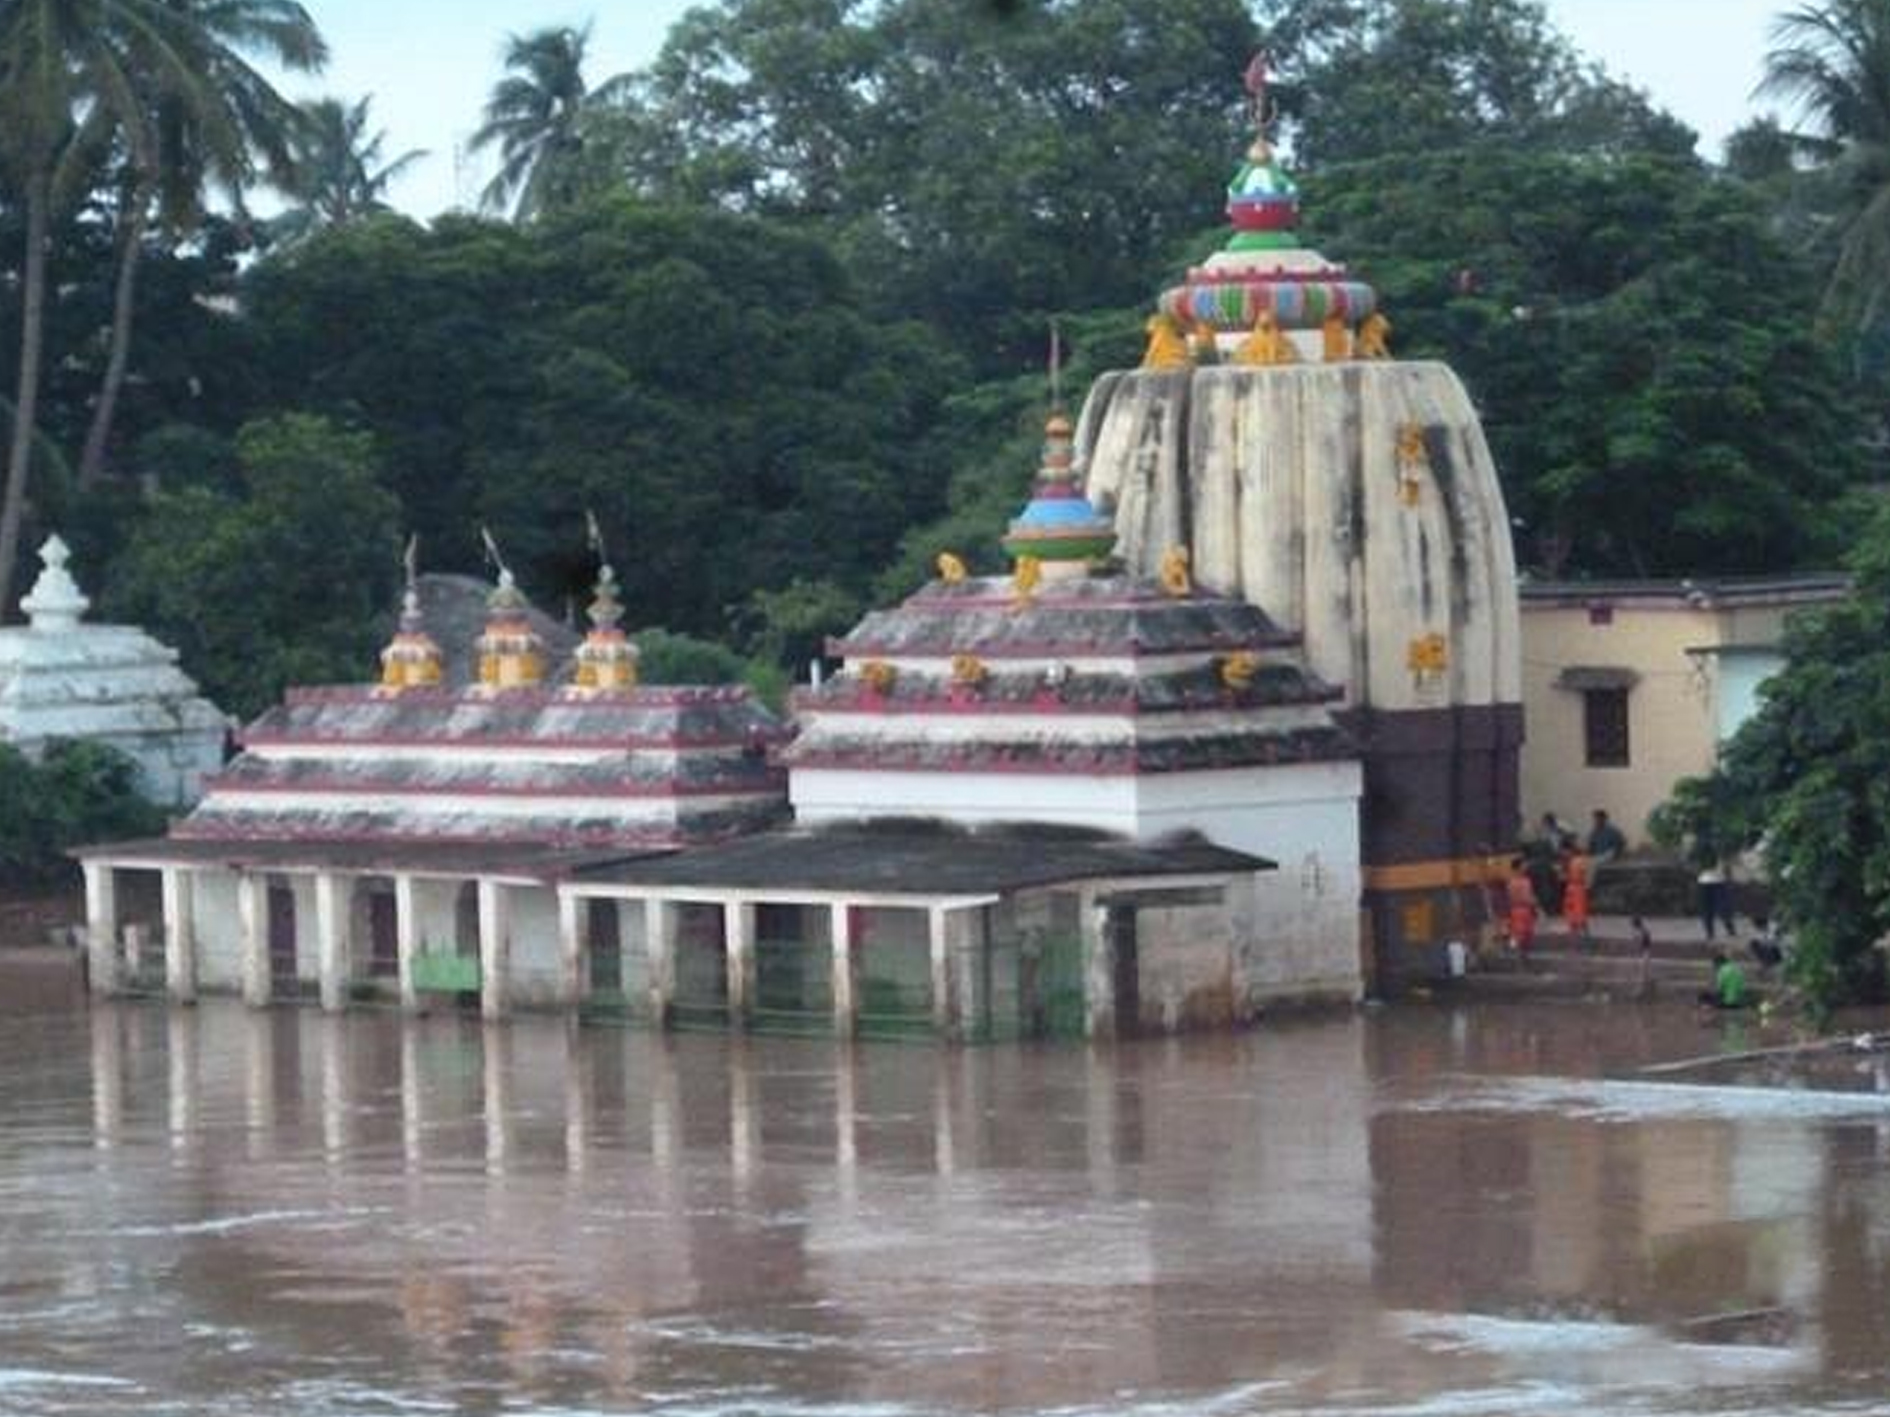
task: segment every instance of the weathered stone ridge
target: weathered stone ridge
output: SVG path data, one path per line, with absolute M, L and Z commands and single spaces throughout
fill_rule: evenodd
M 1152 574 L 1170 547 L 1187 546 L 1200 584 L 1263 606 L 1281 625 L 1302 635 L 1309 669 L 1346 689 L 1350 707 L 1385 711 L 1520 702 L 1520 651 L 1513 554 L 1496 470 L 1468 395 L 1450 368 L 1435 362 L 1351 362 L 1263 367 L 1227 366 L 1104 374 L 1094 387 L 1076 435 L 1091 498 L 1113 504 L 1121 554 L 1133 571 Z

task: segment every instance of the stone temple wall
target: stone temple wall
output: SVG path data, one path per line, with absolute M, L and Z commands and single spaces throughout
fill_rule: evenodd
M 1518 758 L 1522 735 L 1519 607 L 1507 509 L 1475 409 L 1456 375 L 1440 362 L 1354 362 L 1267 367 L 1225 366 L 1105 374 L 1093 388 L 1077 429 L 1077 453 L 1091 499 L 1113 505 L 1120 552 L 1132 570 L 1153 575 L 1170 547 L 1187 547 L 1200 585 L 1251 600 L 1281 624 L 1302 634 L 1309 668 L 1346 691 L 1344 719 L 1360 740 L 1366 771 L 1362 829 L 1366 895 L 1382 973 L 1429 972 L 1447 938 L 1473 925 L 1482 897 L 1474 887 L 1485 859 L 1508 848 L 1516 835 Z

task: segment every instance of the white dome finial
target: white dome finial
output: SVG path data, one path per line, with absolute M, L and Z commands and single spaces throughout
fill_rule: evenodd
M 38 553 L 44 567 L 28 595 L 21 600 L 21 608 L 27 615 L 35 632 L 61 632 L 75 628 L 91 603 L 80 589 L 66 568 L 71 552 L 61 538 L 54 533 L 41 547 Z

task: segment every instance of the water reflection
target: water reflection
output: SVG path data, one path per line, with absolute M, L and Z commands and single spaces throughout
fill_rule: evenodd
M 1629 1057 L 1698 1045 L 1690 1015 L 1514 1007 L 1477 1013 L 1409 1012 L 1095 1051 L 1028 1047 L 963 1051 L 641 1034 L 562 1023 L 247 1010 L 210 1003 L 193 1010 L 103 1006 L 0 1036 L 2 1408 L 22 1412 L 346 1412 L 419 1401 L 477 1410 L 799 1410 L 875 1401 L 909 1411 L 1348 1410 L 1630 1406 L 1653 1411 L 1870 1409 L 1890 1376 L 1890 1106 L 1882 1098 L 1749 1100 L 1605 1083 Z

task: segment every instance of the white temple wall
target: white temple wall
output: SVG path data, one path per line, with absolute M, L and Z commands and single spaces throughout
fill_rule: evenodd
M 1135 784 L 1131 777 L 1089 777 L 1066 774 L 887 772 L 795 768 L 790 775 L 790 797 L 797 820 L 808 825 L 887 817 L 933 818 L 966 825 L 1005 822 L 1040 822 L 1105 830 L 1131 836 L 1135 834 Z
M 1314 993 L 1356 998 L 1362 986 L 1359 952 L 1361 766 L 1355 761 L 1282 765 L 1214 774 L 1167 775 L 1144 780 L 1142 820 L 1145 838 L 1187 826 L 1219 843 L 1273 860 L 1279 868 L 1256 876 L 1249 915 L 1242 923 L 1235 960 L 1253 1001 L 1277 995 Z

